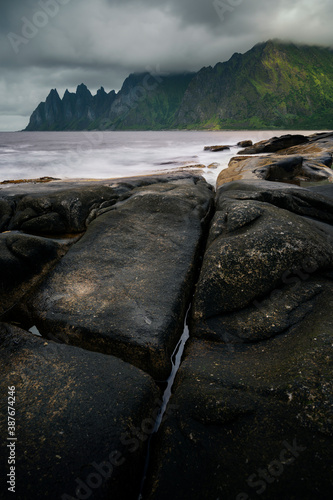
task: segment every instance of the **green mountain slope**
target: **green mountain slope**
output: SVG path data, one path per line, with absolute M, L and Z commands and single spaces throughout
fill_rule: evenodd
M 103 127 L 112 128 L 119 130 L 147 130 L 152 129 L 156 130 L 172 128 L 175 116 L 180 106 L 186 90 L 194 75 L 193 73 L 177 75 L 171 75 L 160 77 L 154 77 L 146 73 L 130 75 L 125 81 L 123 86 L 117 96 L 117 98 L 110 110 L 108 120 L 104 120 Z M 90 128 L 96 127 L 98 123 L 92 123 Z
M 333 128 L 333 51 L 327 48 L 311 46 L 300 46 L 275 40 L 257 45 L 245 54 L 234 54 L 228 62 L 218 63 L 215 67 L 202 68 L 198 73 L 161 76 L 146 73 L 130 75 L 125 81 L 122 88 L 117 94 L 113 91 L 107 95 L 102 87 L 94 97 L 84 85 L 79 86 L 76 93 L 71 94 L 67 91 L 62 101 L 56 91 L 52 90 L 45 103 L 41 103 L 31 116 L 27 130 L 80 130 L 84 129 L 143 130 L 178 129 L 328 129 Z
M 303 46 L 298 46 L 277 41 L 270 41 L 263 44 L 259 44 L 244 55 L 236 54 L 226 63 L 219 63 L 213 68 L 203 68 L 192 81 L 188 88 L 176 117 L 175 124 L 180 127 L 239 128 L 331 128 L 333 124 L 333 52 L 326 48 Z

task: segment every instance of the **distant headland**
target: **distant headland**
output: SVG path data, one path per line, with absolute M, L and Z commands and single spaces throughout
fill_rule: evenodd
M 218 130 L 231 129 L 333 129 L 333 50 L 317 46 L 297 45 L 277 40 L 272 40 L 257 45 L 244 54 L 235 53 L 229 61 L 203 68 L 196 73 L 168 74 L 157 74 L 153 71 L 131 74 L 124 82 L 120 92 L 106 92 L 102 86 L 94 96 L 83 83 L 77 87 L 76 93 L 70 93 L 67 89 L 62 100 L 56 89 L 52 89 L 45 102 L 40 103 L 31 116 L 26 131 L 89 130 L 143 130 L 200 129 Z

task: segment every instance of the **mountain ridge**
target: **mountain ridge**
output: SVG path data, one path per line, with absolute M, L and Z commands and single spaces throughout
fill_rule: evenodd
M 94 97 L 84 84 L 79 85 L 75 93 L 66 92 L 61 100 L 56 89 L 52 89 L 45 102 L 40 103 L 31 116 L 29 124 L 25 130 L 151 130 L 174 129 L 267 129 L 282 128 L 298 129 L 333 128 L 333 51 L 327 47 L 299 45 L 278 40 L 270 40 L 257 44 L 244 54 L 234 53 L 228 61 L 218 63 L 214 66 L 203 67 L 198 72 L 161 75 L 145 72 L 132 74 L 127 77 L 118 93 L 112 91 L 107 94 L 102 86 Z

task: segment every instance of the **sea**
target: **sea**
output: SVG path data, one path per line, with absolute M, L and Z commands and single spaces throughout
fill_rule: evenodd
M 0 132 L 0 181 L 26 179 L 36 179 L 42 177 L 51 177 L 64 180 L 75 179 L 109 179 L 176 171 L 188 166 L 203 165 L 202 173 L 208 182 L 215 185 L 219 172 L 227 167 L 230 160 L 241 148 L 237 146 L 238 142 L 245 140 L 259 141 L 288 133 L 303 133 L 308 136 L 315 131 L 269 131 L 123 131 L 59 132 Z M 204 151 L 204 146 L 225 145 L 230 146 L 230 150 L 219 152 Z M 213 163 L 218 163 L 217 168 L 207 168 Z M 5 190 L 6 183 L 0 187 Z

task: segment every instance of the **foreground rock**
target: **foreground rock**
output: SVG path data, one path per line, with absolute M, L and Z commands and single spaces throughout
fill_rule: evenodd
M 95 220 L 91 221 L 85 234 L 60 262 L 31 300 L 29 306 L 34 321 L 43 335 L 52 336 L 66 343 L 117 356 L 141 368 L 159 378 L 167 377 L 170 370 L 170 356 L 182 332 L 184 317 L 192 294 L 197 272 L 203 233 L 209 220 L 212 197 L 211 190 L 203 179 L 188 175 L 172 182 L 159 183 L 133 189 L 127 199 L 110 208 L 103 209 L 94 213 Z
M 314 154 L 313 156 L 277 155 L 271 155 L 263 157 L 257 156 L 247 157 L 245 156 L 235 157 L 230 160 L 228 168 L 220 172 L 217 182 L 217 187 L 232 181 L 258 179 L 278 182 L 279 181 L 295 183 L 299 183 L 303 181 L 314 181 L 333 180 L 332 161 L 332 154 L 325 152 L 320 154 Z
M 327 500 L 332 497 L 333 429 L 333 282 L 333 185 L 305 189 L 289 184 L 256 180 L 228 182 L 218 190 L 212 222 L 212 191 L 201 177 L 184 173 L 113 181 L 16 185 L 0 188 L 0 221 L 4 230 L 15 228 L 22 232 L 3 232 L 0 242 L 0 263 L 5 290 L 0 299 L 11 300 L 5 323 L 0 324 L 0 355 L 2 366 L 0 430 L 5 437 L 8 431 L 7 389 L 15 384 L 17 417 L 17 492 L 19 499 L 123 498 L 137 500 L 148 443 L 160 405 L 156 385 L 147 372 L 160 381 L 169 375 L 171 353 L 182 332 L 185 313 L 191 299 L 193 304 L 189 317 L 190 337 L 168 409 L 169 417 L 153 440 L 144 500 L 250 499 L 258 495 L 268 499 Z M 288 173 L 288 165 L 294 161 L 302 167 L 316 157 L 329 167 L 331 151 L 281 155 L 272 171 Z M 25 330 L 36 324 L 44 338 L 37 338 L 8 324 L 23 320 Z M 2 440 L 3 471 L 8 467 L 6 437 Z M 331 138 L 321 136 L 308 139 L 328 144 Z M 70 240 L 63 231 L 70 231 L 77 236 Z
M 330 499 L 333 487 L 332 467 L 333 459 L 333 287 L 332 283 L 333 259 L 333 206 L 331 198 L 304 189 L 276 183 L 243 181 L 228 184 L 217 193 L 217 210 L 212 222 L 202 269 L 195 293 L 190 324 L 191 339 L 187 347 L 184 361 L 177 376 L 175 392 L 170 402 L 179 409 L 163 427 L 154 450 L 145 498 L 151 500 L 172 498 L 176 500 L 227 499 L 247 500 L 259 495 L 274 500 L 285 498 L 308 500 L 313 498 Z
M 0 324 L 0 356 L 2 369 L 1 386 L 1 408 L 0 427 L 3 438 L 1 442 L 1 457 L 7 461 L 2 468 L 4 476 L 9 470 L 8 459 L 11 449 L 16 456 L 15 467 L 16 486 L 14 495 L 21 500 L 88 498 L 96 499 L 115 498 L 137 498 L 145 459 L 145 444 L 152 430 L 158 409 L 159 393 L 152 379 L 141 371 L 116 358 L 50 342 L 46 342 L 10 325 Z M 8 387 L 15 386 L 14 404 L 16 425 L 15 430 L 16 441 L 5 440 L 8 435 L 7 407 Z M 7 491 L 7 487 L 3 486 L 3 493 Z

